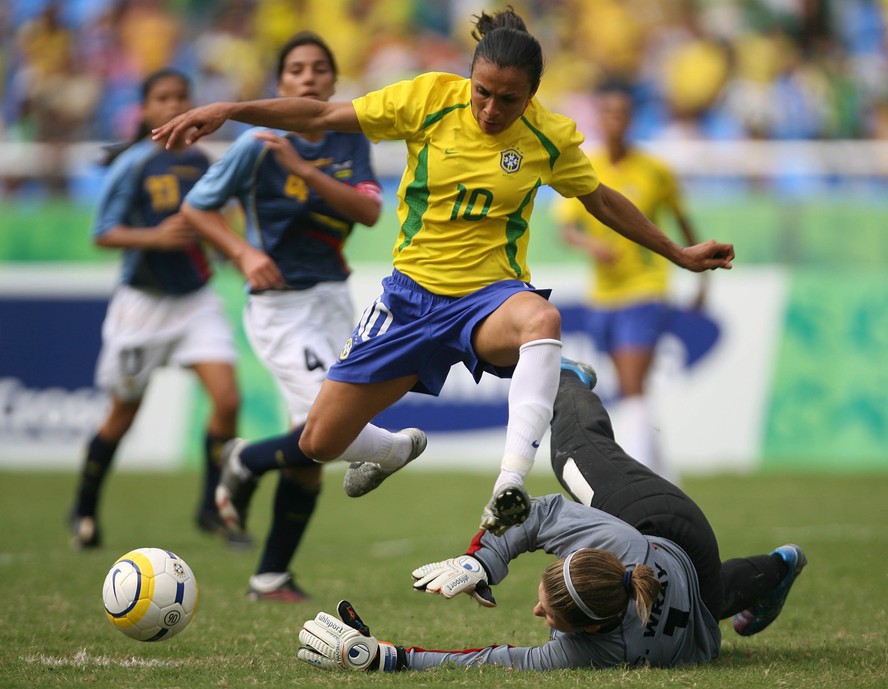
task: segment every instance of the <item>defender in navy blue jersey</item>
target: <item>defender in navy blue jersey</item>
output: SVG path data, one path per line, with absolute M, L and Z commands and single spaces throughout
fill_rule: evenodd
M 196 519 L 201 530 L 227 534 L 215 506 L 214 491 L 219 475 L 221 447 L 235 435 L 239 397 L 234 371 L 235 351 L 231 329 L 224 316 L 222 304 L 207 283 L 211 275 L 210 265 L 189 223 L 179 211 L 183 198 L 209 167 L 209 159 L 198 149 L 184 147 L 168 150 L 144 137 L 151 128 L 190 107 L 189 82 L 185 75 L 167 68 L 148 77 L 143 86 L 141 130 L 132 144 L 109 155 L 109 169 L 98 206 L 93 235 L 96 245 L 123 250 L 122 271 L 103 325 L 102 344 L 96 371 L 97 384 L 111 394 L 111 410 L 88 446 L 70 522 L 74 548 L 95 547 L 100 544 L 97 511 L 100 490 L 118 445 L 134 421 L 152 373 L 160 366 L 177 365 L 192 368 L 213 402 L 205 439 L 205 481 Z M 231 544 L 240 545 L 243 539 L 233 538 Z
M 650 666 L 667 667 L 708 663 L 718 656 L 722 639 L 718 621 L 733 616 L 734 631 L 745 637 L 762 631 L 779 616 L 792 585 L 808 561 L 797 545 L 783 545 L 771 553 L 720 562 L 718 542 L 703 512 L 684 492 L 626 454 L 615 441 L 607 412 L 592 388 L 596 375 L 588 366 L 564 360 L 552 423 L 552 461 L 556 474 L 575 501 L 553 494 L 532 500 L 529 518 L 500 537 L 483 531 L 476 536 L 466 554 L 417 568 L 413 573 L 415 589 L 450 599 L 464 592 L 488 608 L 497 605 L 490 586 L 505 580 L 511 561 L 522 553 L 542 550 L 558 558 L 542 573 L 534 615 L 544 619 L 550 628 L 548 641 L 534 647 L 515 647 L 505 644 L 462 650 L 429 650 L 377 641 L 348 614 L 342 616 L 344 624 L 325 612 L 306 622 L 300 634 L 299 658 L 324 669 L 419 670 L 444 664 L 475 667 L 489 664 L 524 670 Z M 344 654 L 341 649 L 364 648 L 366 652 Z
M 369 140 L 362 134 L 331 132 L 300 133 L 253 128 L 244 133 L 188 194 L 182 210 L 201 234 L 234 261 L 245 277 L 250 295 L 244 314 L 244 326 L 254 350 L 274 377 L 286 401 L 292 427 L 301 427 L 324 379 L 354 327 L 355 317 L 347 283 L 350 271 L 341 250 L 357 222 L 372 227 L 381 212 L 381 189 L 371 165 Z M 271 527 L 257 571 L 250 579 L 248 598 L 299 602 L 305 598 L 288 569 L 316 504 L 321 485 L 321 465 L 310 461 L 306 466 L 288 467 L 280 471 Z M 279 54 L 277 90 L 280 96 L 299 96 L 325 101 L 333 95 L 337 74 L 334 56 L 322 39 L 311 32 L 300 32 L 284 45 Z M 226 459 L 259 455 L 270 467 L 278 468 L 276 443 L 235 441 L 226 451 Z M 226 222 L 220 210 L 231 197 L 239 200 L 246 219 L 246 238 L 241 238 Z M 228 508 L 227 483 L 224 475 L 219 504 L 224 517 Z M 242 522 L 231 520 L 232 534 L 242 533 Z M 393 436 L 378 428 L 379 435 Z

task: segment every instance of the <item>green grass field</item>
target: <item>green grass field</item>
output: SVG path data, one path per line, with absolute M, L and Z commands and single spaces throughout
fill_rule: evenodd
M 538 576 L 551 558 L 539 552 L 517 559 L 509 578 L 494 589 L 500 606 L 488 611 L 466 597 L 450 601 L 412 592 L 410 572 L 416 565 L 462 553 L 473 534 L 492 476 L 434 473 L 418 470 L 404 472 L 374 493 L 355 501 L 340 490 L 341 470 L 328 470 L 325 493 L 295 564 L 298 579 L 314 600 L 300 605 L 247 602 L 243 594 L 259 553 L 229 551 L 220 540 L 197 533 L 192 522 L 198 483 L 197 474 L 113 474 L 107 484 L 102 515 L 105 543 L 101 550 L 76 554 L 69 549 L 64 519 L 75 487 L 73 474 L 0 472 L 0 687 L 295 687 L 574 687 L 715 687 L 855 688 L 888 686 L 888 594 L 888 534 L 886 530 L 888 476 L 790 475 L 724 476 L 687 479 L 685 487 L 711 518 L 725 558 L 763 552 L 789 541 L 803 545 L 810 563 L 796 585 L 778 622 L 757 637 L 741 638 L 723 621 L 723 655 L 710 666 L 689 669 L 532 672 L 523 673 L 497 668 L 471 669 L 441 668 L 428 672 L 379 675 L 322 672 L 295 660 L 300 624 L 320 610 L 334 611 L 338 599 L 349 597 L 377 636 L 395 643 L 433 648 L 463 648 L 498 643 L 538 645 L 548 638 L 544 622 L 532 616 Z M 172 640 L 151 644 L 136 642 L 117 632 L 103 616 L 100 587 L 111 563 L 124 552 L 143 545 L 171 548 L 191 564 L 200 585 L 200 609 L 190 627 Z M 264 534 L 274 480 L 262 483 L 253 506 L 251 531 Z M 529 486 L 536 493 L 558 491 L 554 477 L 534 474 Z

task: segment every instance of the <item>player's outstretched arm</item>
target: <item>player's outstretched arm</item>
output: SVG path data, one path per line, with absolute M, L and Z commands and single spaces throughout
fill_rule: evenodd
M 616 190 L 601 184 L 596 190 L 579 198 L 589 213 L 606 225 L 627 238 L 665 257 L 680 267 L 696 272 L 721 268 L 730 270 L 734 257 L 733 245 L 712 240 L 687 247 L 682 247 L 670 239 L 654 224 L 628 199 Z
M 239 102 L 219 102 L 198 107 L 179 115 L 157 129 L 152 130 L 152 140 L 165 141 L 166 148 L 172 148 L 181 142 L 190 144 L 220 128 L 228 120 L 234 120 L 253 125 L 288 131 L 308 132 L 329 130 L 359 132 L 360 126 L 353 105 L 349 102 L 326 102 L 310 98 L 288 97 Z

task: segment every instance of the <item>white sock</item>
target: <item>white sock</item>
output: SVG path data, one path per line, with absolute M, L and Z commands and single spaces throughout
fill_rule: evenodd
M 362 430 L 356 438 L 338 459 L 349 462 L 370 462 L 379 464 L 383 469 L 397 469 L 402 465 L 412 450 L 413 445 L 410 436 L 398 433 L 394 433 L 368 423 Z
M 507 469 L 502 469 L 495 483 L 493 490 L 493 496 L 500 492 L 500 490 L 509 485 L 523 485 L 524 481 L 524 475 L 518 473 Z
M 250 586 L 261 592 L 268 592 L 279 588 L 291 578 L 289 572 L 266 572 L 264 573 L 252 575 L 249 582 Z
M 618 403 L 615 416 L 619 419 L 621 431 L 616 437 L 623 449 L 636 460 L 669 481 L 675 482 L 676 476 L 664 459 L 659 444 L 658 432 L 655 427 L 654 415 L 649 401 L 645 395 L 636 395 L 621 399 Z
M 516 475 L 523 480 L 532 467 L 537 450 L 552 418 L 554 402 L 558 389 L 562 343 L 558 340 L 542 339 L 526 343 L 519 348 L 519 359 L 512 377 L 508 397 L 509 417 L 503 458 L 501 464 L 502 471 Z

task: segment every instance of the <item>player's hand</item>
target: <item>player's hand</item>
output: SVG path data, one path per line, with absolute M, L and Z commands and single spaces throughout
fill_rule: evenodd
M 272 289 L 282 289 L 286 287 L 286 282 L 278 267 L 268 254 L 256 248 L 244 243 L 243 248 L 235 258 L 235 263 L 245 278 L 252 291 L 259 291 Z
M 732 269 L 732 262 L 735 256 L 733 245 L 710 240 L 705 242 L 687 247 L 682 250 L 681 258 L 679 265 L 691 271 L 700 272 L 707 270 L 714 270 L 719 268 Z
M 162 126 L 152 130 L 152 139 L 156 141 L 165 141 L 165 148 L 170 149 L 182 142 L 189 145 L 220 128 L 229 118 L 230 103 L 213 103 L 195 108 L 175 117 Z
M 472 596 L 484 607 L 496 607 L 496 602 L 488 583 L 486 573 L 478 560 L 468 554 L 459 557 L 424 565 L 411 572 L 415 581 L 413 585 L 415 590 L 441 595 L 448 600 L 461 593 L 465 593 Z
M 508 528 L 523 523 L 530 514 L 531 504 L 530 496 L 522 485 L 507 485 L 495 493 L 483 510 L 481 519 L 480 528 L 488 531 L 497 536 L 503 535 Z
M 176 213 L 163 220 L 151 233 L 152 244 L 151 248 L 158 250 L 183 250 L 196 243 L 196 237 L 193 228 L 181 213 Z
M 398 669 L 397 650 L 392 644 L 381 642 L 369 634 L 369 630 L 348 601 L 340 601 L 338 608 L 342 621 L 330 614 L 323 612 L 318 613 L 314 619 L 305 622 L 299 634 L 299 640 L 302 645 L 297 652 L 298 659 L 325 670 L 393 671 Z
M 278 163 L 289 172 L 304 178 L 312 172 L 315 168 L 301 157 L 287 138 L 266 129 L 255 133 L 254 138 L 264 142 L 266 147 L 273 152 Z

